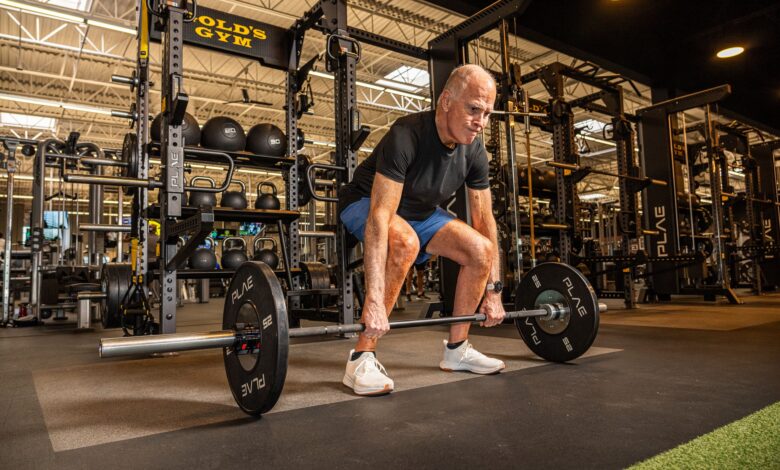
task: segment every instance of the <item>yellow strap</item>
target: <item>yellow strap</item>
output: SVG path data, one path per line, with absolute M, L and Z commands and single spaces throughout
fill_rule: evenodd
M 149 56 L 148 18 L 147 1 L 140 1 L 141 7 L 140 13 L 141 17 L 140 24 L 140 31 L 139 58 L 142 60 L 147 60 Z

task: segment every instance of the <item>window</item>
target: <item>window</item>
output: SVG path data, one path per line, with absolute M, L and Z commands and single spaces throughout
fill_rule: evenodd
M 56 119 L 52 118 L 21 114 L 9 113 L 4 112 L 0 114 L 0 125 L 7 127 L 19 127 L 35 129 L 55 130 L 56 126 Z
M 90 12 L 92 0 L 49 0 L 42 2 L 51 5 L 71 9 L 84 12 Z

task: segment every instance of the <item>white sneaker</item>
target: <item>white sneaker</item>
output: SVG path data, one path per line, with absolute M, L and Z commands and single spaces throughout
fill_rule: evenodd
M 354 393 L 358 395 L 378 395 L 393 392 L 394 384 L 393 380 L 388 377 L 386 369 L 379 362 L 374 354 L 370 353 L 365 353 L 355 360 L 350 359 L 355 350 L 351 350 L 343 380 L 343 384 L 353 389 Z
M 478 374 L 494 374 L 505 368 L 504 362 L 498 359 L 488 357 L 474 349 L 472 345 L 467 340 L 456 349 L 449 349 L 447 346 L 448 342 L 444 339 L 444 352 L 443 359 L 440 363 L 440 368 L 445 371 L 467 371 Z

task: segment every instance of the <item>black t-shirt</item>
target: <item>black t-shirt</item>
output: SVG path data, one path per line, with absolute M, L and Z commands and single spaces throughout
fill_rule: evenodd
M 488 189 L 489 183 L 487 154 L 481 139 L 477 138 L 470 145 L 458 145 L 453 149 L 446 148 L 439 138 L 434 119 L 434 111 L 426 111 L 399 118 L 381 140 L 370 156 L 356 168 L 352 181 L 343 187 L 339 194 L 340 211 L 363 197 L 369 197 L 376 172 L 394 181 L 405 184 L 396 214 L 407 220 L 423 220 L 429 217 L 439 205 L 449 198 L 465 183 L 471 189 Z

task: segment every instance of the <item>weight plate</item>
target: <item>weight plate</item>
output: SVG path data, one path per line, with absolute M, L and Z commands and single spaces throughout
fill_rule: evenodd
M 300 265 L 301 270 L 304 275 L 304 284 L 306 289 L 329 289 L 331 286 L 331 278 L 330 273 L 326 265 L 318 262 L 301 262 Z M 314 308 L 318 305 L 329 304 L 331 300 L 329 296 L 312 295 L 310 296 L 301 296 L 302 308 Z M 318 302 L 319 298 L 323 300 Z
M 229 385 L 235 400 L 241 409 L 250 415 L 259 415 L 273 408 L 282 391 L 286 377 L 288 350 L 288 335 L 287 312 L 284 293 L 274 272 L 264 263 L 250 261 L 242 264 L 237 270 L 226 293 L 223 317 L 223 329 L 241 330 L 250 329 L 260 332 L 259 347 L 253 351 L 242 351 L 237 347 L 228 347 L 223 349 L 224 364 Z
M 107 296 L 103 303 L 104 307 L 100 317 L 104 328 L 116 328 L 121 327 L 121 316 L 120 307 L 123 299 L 130 286 L 131 281 L 132 271 L 129 263 L 108 263 L 103 266 L 103 273 L 101 277 L 102 290 Z
M 576 268 L 560 263 L 542 263 L 531 270 L 524 276 L 517 289 L 515 306 L 517 310 L 529 310 L 537 308 L 542 303 L 560 303 L 567 307 L 570 313 L 560 322 L 543 321 L 540 317 L 515 319 L 516 327 L 526 344 L 534 353 L 547 360 L 555 362 L 567 362 L 579 357 L 589 349 L 595 339 L 599 324 L 599 309 L 597 295 L 587 280 Z
M 307 169 L 312 163 L 311 158 L 305 155 L 298 155 L 300 163 L 298 165 L 298 178 L 299 182 L 298 189 L 298 204 L 299 208 L 306 206 L 312 199 L 312 194 L 307 183 Z
M 132 178 L 138 178 L 139 161 L 137 145 L 138 141 L 135 133 L 128 133 L 124 136 L 121 159 L 129 165 L 125 169 L 125 176 Z

